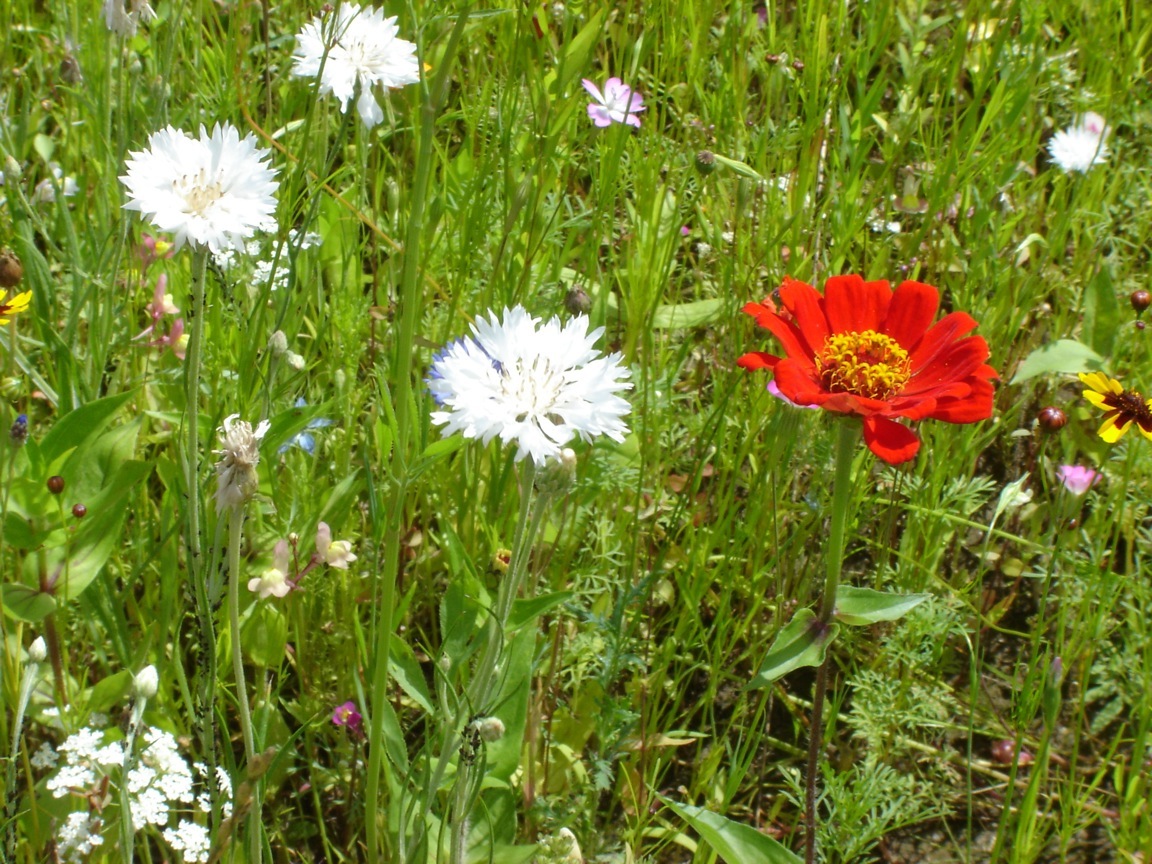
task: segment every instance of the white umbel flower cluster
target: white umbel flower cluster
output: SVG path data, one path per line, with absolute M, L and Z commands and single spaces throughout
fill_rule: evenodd
M 139 831 L 153 825 L 173 849 L 181 853 L 184 861 L 199 864 L 208 860 L 210 839 L 206 829 L 179 814 L 195 809 L 210 813 L 211 803 L 206 791 L 196 794 L 193 771 L 178 749 L 177 742 L 171 733 L 154 727 L 145 727 L 136 760 L 128 772 L 126 780 L 133 830 Z M 59 759 L 60 765 L 44 785 L 55 798 L 73 797 L 101 807 L 118 799 L 117 787 L 125 760 L 124 741 L 115 738 L 116 731 L 86 727 L 68 737 L 56 750 L 51 759 L 40 759 L 38 765 L 48 767 Z M 86 811 L 71 813 L 57 830 L 57 846 L 62 858 L 69 862 L 79 862 L 97 846 L 104 843 L 101 832 L 106 827 L 116 835 L 116 825 L 105 826 L 99 814 Z M 226 799 L 231 797 L 231 785 L 228 776 L 217 769 L 216 787 Z M 196 765 L 202 787 L 207 781 L 203 766 Z M 231 813 L 231 805 L 226 800 L 223 809 L 225 817 Z M 175 828 L 169 826 L 175 816 L 177 820 Z
M 556 317 L 543 324 L 520 306 L 505 310 L 502 317 L 479 318 L 473 328 L 474 335 L 451 343 L 435 356 L 427 380 L 430 392 L 442 409 L 431 413 L 432 423 L 444 426 L 445 436 L 458 432 L 487 443 L 496 437 L 517 445 L 517 461 L 529 455 L 538 466 L 560 458 L 563 447 L 577 436 L 589 441 L 602 434 L 621 442 L 629 430 L 623 420 L 631 405 L 617 394 L 631 388 L 628 370 L 621 365 L 621 354 L 601 356 L 595 346 L 604 328 L 588 331 L 589 319 L 581 314 L 563 325 Z
M 1093 166 L 1106 160 L 1109 152 L 1105 139 L 1109 131 L 1106 122 L 1102 116 L 1093 112 L 1088 112 L 1074 125 L 1064 130 L 1057 132 L 1049 142 L 1048 147 L 1053 163 L 1066 173 L 1079 172 L 1085 173 Z
M 147 150 L 132 152 L 126 164 L 127 173 L 120 177 L 131 198 L 124 208 L 141 212 L 159 231 L 171 232 L 176 249 L 189 242 L 215 253 L 227 248 L 241 248 L 244 240 L 261 227 L 271 227 L 275 208 L 276 172 L 267 161 L 270 151 L 258 149 L 253 135 L 240 136 L 235 126 L 217 124 L 209 134 L 202 125 L 198 139 L 170 126 L 151 134 Z
M 343 2 L 333 16 L 317 16 L 298 33 L 292 74 L 299 77 L 319 77 L 319 91 L 322 95 L 330 93 L 340 101 L 342 111 L 346 113 L 351 99 L 357 94 L 357 109 L 366 127 L 372 128 L 383 120 L 384 114 L 373 92 L 373 87 L 378 84 L 386 88 L 397 88 L 420 81 L 420 73 L 415 44 L 399 38 L 395 17 L 386 18 L 380 9 Z

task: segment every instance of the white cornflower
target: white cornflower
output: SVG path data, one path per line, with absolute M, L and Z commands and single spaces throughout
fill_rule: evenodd
M 121 36 L 130 37 L 135 35 L 139 21 L 148 22 L 157 17 L 155 12 L 146 0 L 131 0 L 130 4 L 122 0 L 104 0 L 102 11 L 108 28 Z
M 341 110 L 346 113 L 351 99 L 357 94 L 357 109 L 366 127 L 371 128 L 383 120 L 384 114 L 372 91 L 376 83 L 390 89 L 419 82 L 420 73 L 415 44 L 399 38 L 395 17 L 385 18 L 382 10 L 344 2 L 328 20 L 321 16 L 315 18 L 298 33 L 292 74 L 299 77 L 320 77 L 319 93 L 332 93 L 341 103 Z
M 589 319 L 581 314 L 564 325 L 555 317 L 538 328 L 539 321 L 520 306 L 505 311 L 501 321 L 492 313 L 473 324 L 473 335 L 451 343 L 434 357 L 427 381 L 432 396 L 443 409 L 432 413 L 432 423 L 445 426 L 444 435 L 460 431 L 468 438 L 479 438 L 486 443 L 498 436 L 504 443 L 517 442 L 517 461 L 529 454 L 538 467 L 560 457 L 562 448 L 577 435 L 587 441 L 601 434 L 620 442 L 629 430 L 621 418 L 630 411 L 629 403 L 616 394 L 633 386 L 623 380 L 631 373 L 620 364 L 621 355 L 600 356 L 594 345 L 604 328 L 588 331 Z
M 217 477 L 217 489 L 216 496 L 217 512 L 221 512 L 227 507 L 237 507 L 247 502 L 256 491 L 258 480 L 255 468 L 259 461 L 259 444 L 269 428 L 269 421 L 262 421 L 254 431 L 248 422 L 238 420 L 238 413 L 227 417 L 218 429 L 222 448 L 212 452 L 221 457 L 215 466 Z
M 198 139 L 170 126 L 151 134 L 148 150 L 131 152 L 126 174 L 120 177 L 131 199 L 124 209 L 140 211 L 159 230 L 172 233 L 176 249 L 188 242 L 208 248 L 213 254 L 230 247 L 239 247 L 256 229 L 269 225 L 276 203 L 273 194 L 278 186 L 275 170 L 268 163 L 269 151 L 256 148 L 256 139 L 250 134 L 241 139 L 235 126 L 216 124 L 210 135 L 202 125 Z
M 252 578 L 248 583 L 248 589 L 254 593 L 258 593 L 261 599 L 266 599 L 271 596 L 281 598 L 287 595 L 293 587 L 293 583 L 288 579 L 289 559 L 289 548 L 286 540 L 279 540 L 273 550 L 273 566 L 265 569 L 259 577 Z
M 349 563 L 356 560 L 357 556 L 353 554 L 351 542 L 346 540 L 339 540 L 333 541 L 330 528 L 325 522 L 320 522 L 317 527 L 316 552 L 329 566 L 347 570 Z
M 1064 172 L 1086 172 L 1094 165 L 1105 161 L 1109 151 L 1105 141 L 1109 130 L 1103 117 L 1093 112 L 1088 112 L 1075 125 L 1056 133 L 1049 142 L 1048 147 L 1053 162 Z

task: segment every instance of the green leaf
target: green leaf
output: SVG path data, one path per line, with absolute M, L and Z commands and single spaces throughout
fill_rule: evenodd
M 1083 298 L 1083 325 L 1082 332 L 1089 345 L 1102 356 L 1111 356 L 1116 336 L 1121 328 L 1121 308 L 1116 296 L 1116 292 L 1109 268 L 1105 265 L 1100 268 L 1087 286 Z
M 836 618 L 846 624 L 857 626 L 864 626 L 883 621 L 897 620 L 929 598 L 930 594 L 898 594 L 882 592 L 867 588 L 862 588 L 840 585 L 837 590 L 834 614 Z
M 710 323 L 720 318 L 723 313 L 724 302 L 720 297 L 680 304 L 666 304 L 657 307 L 652 317 L 651 325 L 653 329 L 690 329 Z
M 430 697 L 422 669 L 412 649 L 400 638 L 394 635 L 390 641 L 390 670 L 393 677 L 408 696 L 414 700 L 422 709 L 430 714 L 434 714 L 435 710 Z
M 769 650 L 756 677 L 749 684 L 749 689 L 758 689 L 770 684 L 789 672 L 805 666 L 817 666 L 823 662 L 826 649 L 836 636 L 839 628 L 837 624 L 830 624 L 826 627 L 821 626 L 811 609 L 801 609 L 788 624 L 781 629 Z
M 132 391 L 92 401 L 63 416 L 44 437 L 39 443 L 41 458 L 49 466 L 68 451 L 96 438 L 120 408 L 133 398 L 134 394 Z
M 570 591 L 560 591 L 529 599 L 518 599 L 514 601 L 508 620 L 508 630 L 515 630 L 525 625 L 571 599 L 574 594 Z
M 258 601 L 258 604 L 241 627 L 241 642 L 244 650 L 256 665 L 271 668 L 278 667 L 283 661 L 287 643 L 287 620 L 270 601 Z
M 713 154 L 716 163 L 725 167 L 741 176 L 757 181 L 765 179 L 761 175 L 750 166 L 743 162 L 726 157 L 719 154 Z
M 41 592 L 22 584 L 3 584 L 0 588 L 5 614 L 16 620 L 33 623 L 38 622 L 56 609 L 56 601 L 51 594 Z
M 704 841 L 728 864 L 800 864 L 802 859 L 777 841 L 750 826 L 730 820 L 721 815 L 697 806 L 676 803 L 657 794 L 660 801 L 698 832 Z
M 106 713 L 121 700 L 125 697 L 133 683 L 134 675 L 130 670 L 123 670 L 106 677 L 77 698 L 77 702 L 86 706 L 88 711 Z
M 1073 374 L 1084 371 L 1099 371 L 1104 369 L 1104 359 L 1089 347 L 1075 340 L 1069 339 L 1061 339 L 1035 350 L 1022 362 L 1009 384 L 1018 384 L 1037 376 L 1045 374 Z

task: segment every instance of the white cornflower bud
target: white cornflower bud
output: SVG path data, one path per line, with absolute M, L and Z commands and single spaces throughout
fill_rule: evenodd
M 490 743 L 500 740 L 504 735 L 506 730 L 505 725 L 498 717 L 492 716 L 488 716 L 474 721 L 474 725 L 482 740 L 486 742 Z
M 156 694 L 158 690 L 158 674 L 154 665 L 148 665 L 135 676 L 134 683 L 135 692 L 138 698 L 145 699 L 152 699 Z
M 288 350 L 288 342 L 286 334 L 281 330 L 277 330 L 271 336 L 268 343 L 268 347 L 274 357 L 279 357 L 285 354 Z
M 31 644 L 28 649 L 28 659 L 30 663 L 43 663 L 47 657 L 47 649 L 45 641 L 43 637 L 37 637 Z

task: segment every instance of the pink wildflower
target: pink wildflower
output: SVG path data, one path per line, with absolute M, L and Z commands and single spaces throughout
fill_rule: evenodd
M 1071 493 L 1078 496 L 1084 494 L 1100 480 L 1100 474 L 1091 468 L 1075 465 L 1061 465 L 1057 471 L 1057 475 L 1064 487 Z

